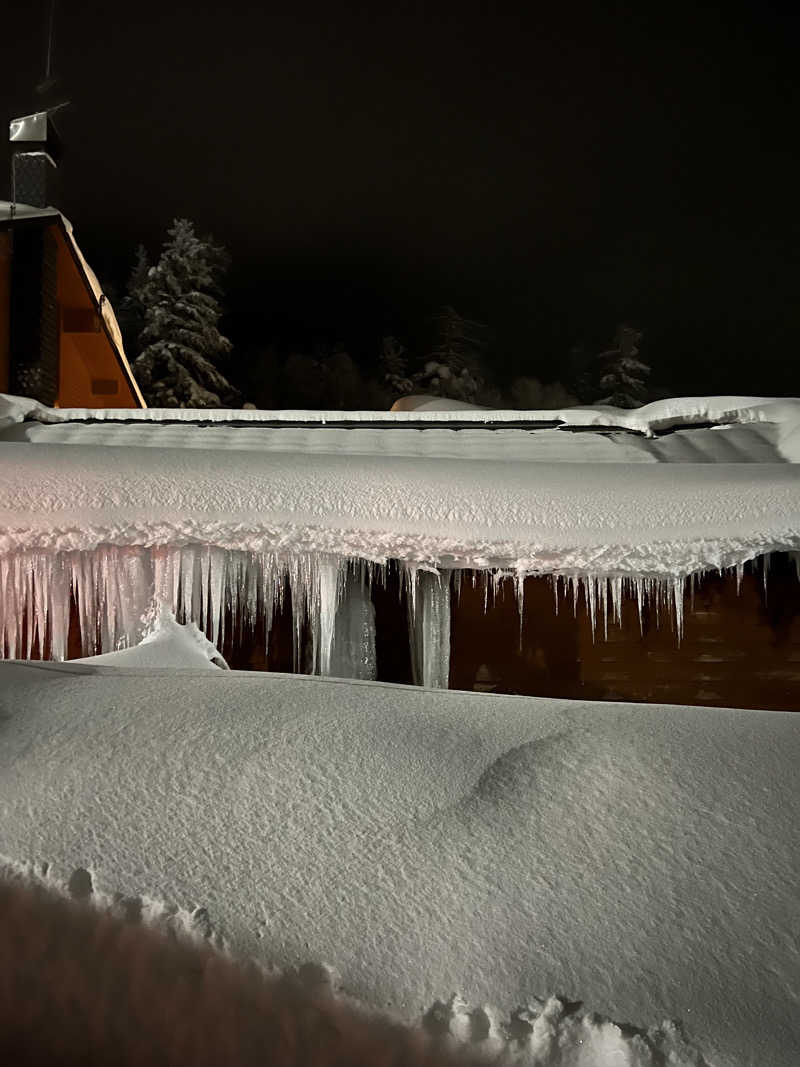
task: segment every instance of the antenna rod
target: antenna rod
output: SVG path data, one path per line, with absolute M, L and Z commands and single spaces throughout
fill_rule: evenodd
M 47 32 L 46 64 L 45 77 L 45 82 L 49 81 L 51 74 L 54 24 L 55 0 L 49 0 L 49 12 Z

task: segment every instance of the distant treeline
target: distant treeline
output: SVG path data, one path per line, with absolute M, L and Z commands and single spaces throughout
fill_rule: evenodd
M 631 408 L 653 399 L 647 383 L 650 370 L 640 351 L 643 333 L 631 324 L 619 324 L 612 344 L 599 354 L 578 345 L 566 354 L 559 382 L 544 384 L 534 375 L 518 377 L 503 388 L 492 379 L 487 326 L 463 317 L 452 305 L 443 306 L 432 316 L 430 346 L 424 351 L 408 352 L 402 340 L 390 334 L 376 339 L 374 360 L 353 360 L 345 343 L 315 346 L 311 352 L 302 346 L 250 345 L 237 350 L 220 330 L 224 298 L 224 278 L 231 262 L 227 252 L 209 236 L 199 236 L 190 220 L 176 218 L 154 263 L 141 245 L 117 309 L 127 352 L 148 405 L 167 407 L 235 407 L 329 409 L 387 409 L 401 397 L 416 394 L 445 397 L 492 408 L 540 409 L 599 403 Z

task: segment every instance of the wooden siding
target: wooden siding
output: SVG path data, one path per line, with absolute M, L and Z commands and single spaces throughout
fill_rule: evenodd
M 97 314 L 93 297 L 88 289 L 60 227 L 54 226 L 58 242 L 58 294 L 60 309 L 60 362 L 58 406 L 65 407 L 110 408 L 134 408 L 140 406 L 119 365 L 113 348 Z
M 746 572 L 738 594 L 734 576 L 706 575 L 693 596 L 686 594 L 684 635 L 679 643 L 668 613 L 657 624 L 654 611 L 645 611 L 641 630 L 637 606 L 631 599 L 624 602 L 621 627 L 610 621 L 606 638 L 601 621 L 594 636 L 582 598 L 576 615 L 563 597 L 556 617 L 552 586 L 547 579 L 529 578 L 525 584 L 525 616 L 520 645 L 519 616 L 510 581 L 483 615 L 483 591 L 466 585 L 452 615 L 451 687 L 569 698 L 757 708 L 768 710 L 800 710 L 800 586 L 791 559 L 775 553 L 765 589 L 761 572 Z

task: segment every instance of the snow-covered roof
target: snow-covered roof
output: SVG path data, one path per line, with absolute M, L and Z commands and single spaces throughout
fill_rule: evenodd
M 617 429 L 648 436 L 684 427 L 740 425 L 760 422 L 800 425 L 800 399 L 732 396 L 672 398 L 655 402 L 636 409 L 621 409 L 603 405 L 540 410 L 490 409 L 464 404 L 442 407 L 438 400 L 434 407 L 389 411 L 367 410 L 301 410 L 148 408 L 144 409 L 52 409 L 27 398 L 3 396 L 0 411 L 0 428 L 4 422 L 30 420 L 43 423 L 86 422 L 188 423 L 198 425 L 340 425 L 375 424 L 400 427 L 408 425 L 435 426 L 470 425 L 490 427 L 553 428 L 606 431 Z
M 76 240 L 71 222 L 59 211 L 54 207 L 38 208 L 18 203 L 14 205 L 7 201 L 0 201 L 0 226 L 9 224 L 16 220 L 21 221 L 36 219 L 51 220 L 59 223 L 75 261 L 86 282 L 95 305 L 95 309 L 100 317 L 122 372 L 136 399 L 145 408 L 145 402 L 131 370 L 124 348 L 121 330 L 110 302 L 103 292 L 97 277 L 85 258 Z
M 463 1039 L 491 1038 L 481 1049 L 521 1054 L 520 1064 L 762 1065 L 788 1067 L 800 1057 L 796 988 L 800 717 L 777 713 L 520 698 L 252 673 L 60 664 L 0 663 L 0 853 L 17 873 L 46 870 L 49 884 L 65 885 L 77 867 L 89 869 L 96 897 L 140 899 L 146 916 L 188 915 L 200 905 L 233 953 L 279 968 L 328 963 L 351 996 L 416 1023 L 441 1000 L 437 1018 Z M 687 1040 L 663 1019 L 683 1019 Z M 576 1005 L 544 1003 L 553 992 Z
M 365 416 L 355 429 L 321 426 L 319 420 L 281 427 L 257 425 L 259 412 L 242 412 L 253 425 L 226 425 L 219 412 L 190 412 L 191 417 L 216 416 L 206 428 L 183 422 L 164 424 L 165 413 L 143 411 L 123 423 L 119 412 L 103 411 L 95 424 L 75 423 L 75 412 L 46 410 L 32 402 L 3 397 L 0 408 L 6 427 L 0 436 L 0 552 L 93 549 L 100 545 L 210 544 L 228 550 L 329 554 L 381 561 L 394 558 L 428 566 L 499 567 L 526 573 L 680 576 L 711 567 L 732 566 L 771 550 L 800 550 L 800 439 L 800 401 L 760 399 L 734 405 L 730 398 L 665 402 L 637 412 L 578 409 L 577 426 L 597 417 L 601 428 L 620 418 L 638 426 L 641 433 L 537 431 L 479 426 L 457 430 L 433 423 L 429 429 L 376 426 Z M 715 414 L 721 425 L 655 436 L 655 426 L 678 426 Z

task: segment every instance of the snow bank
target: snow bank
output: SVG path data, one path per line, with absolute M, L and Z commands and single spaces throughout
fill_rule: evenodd
M 407 1020 L 503 1044 L 519 1038 L 537 1064 L 702 1064 L 696 1046 L 714 1067 L 791 1066 L 800 1060 L 797 984 L 800 962 L 796 884 L 800 799 L 794 786 L 800 751 L 800 717 L 776 713 L 600 704 L 481 695 L 269 675 L 124 668 L 99 675 L 84 665 L 0 663 L 0 851 L 67 883 L 77 869 L 90 872 L 95 892 L 176 902 L 191 915 L 200 904 L 233 953 L 284 969 L 320 960 L 334 965 L 348 995 Z M 689 1039 L 670 1026 L 647 1030 L 662 1019 L 682 1019 Z

